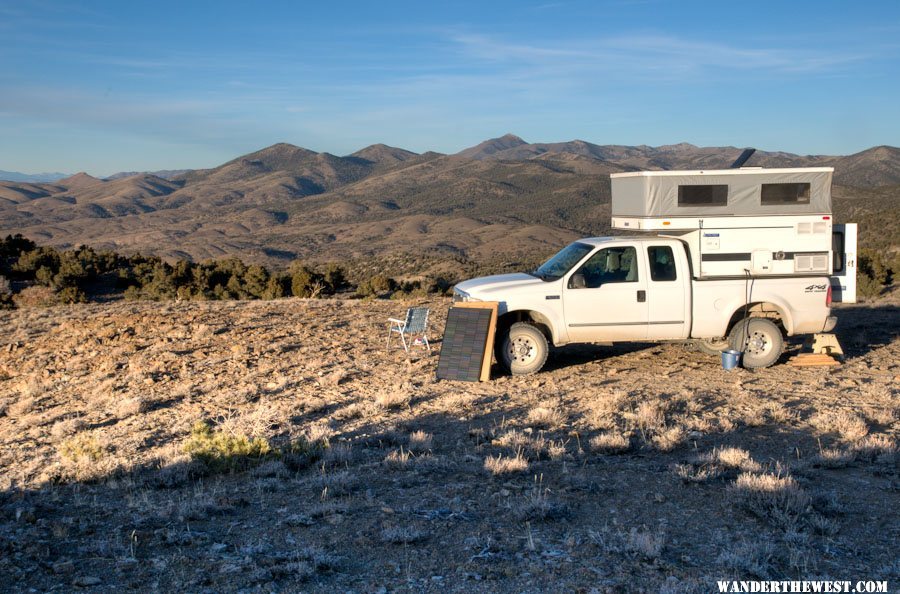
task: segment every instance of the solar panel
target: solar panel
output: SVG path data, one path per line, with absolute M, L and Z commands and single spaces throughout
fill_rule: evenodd
M 443 337 L 436 375 L 438 379 L 443 379 L 475 382 L 489 379 L 491 356 L 497 311 L 497 302 L 469 302 L 454 305 L 449 311 Z

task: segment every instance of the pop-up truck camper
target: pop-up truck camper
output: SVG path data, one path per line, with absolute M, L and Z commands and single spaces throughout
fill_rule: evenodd
M 832 168 L 736 168 L 704 171 L 643 171 L 612 174 L 612 227 L 633 235 L 582 239 L 566 247 L 533 272 L 478 278 L 458 284 L 453 291 L 455 301 L 498 301 L 496 359 L 514 374 L 536 373 L 545 363 L 550 347 L 579 342 L 607 343 L 631 341 L 691 340 L 710 354 L 730 348 L 741 352 L 743 367 L 756 368 L 772 366 L 783 353 L 785 336 L 831 332 L 837 320 L 831 313 L 831 302 L 856 302 L 856 224 L 835 225 L 831 205 Z

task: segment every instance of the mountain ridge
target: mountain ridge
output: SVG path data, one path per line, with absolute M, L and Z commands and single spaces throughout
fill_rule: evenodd
M 582 140 L 552 143 L 530 143 L 510 133 L 450 155 L 428 152 L 421 154 L 378 143 L 341 157 L 280 142 L 207 169 L 190 170 L 169 180 L 145 173 L 105 181 L 80 173 L 52 184 L 0 182 L 0 234 L 20 232 L 40 242 L 60 247 L 82 245 L 200 260 L 231 255 L 276 265 L 296 257 L 314 260 L 395 257 L 414 260 L 428 256 L 436 262 L 457 259 L 519 258 L 527 252 L 546 253 L 577 237 L 609 232 L 609 173 L 642 169 L 707 169 L 728 167 L 743 149 L 732 147 L 699 147 L 686 143 L 662 146 L 598 145 Z M 883 144 L 849 156 L 803 156 L 782 152 L 759 151 L 748 164 L 768 166 L 835 166 L 835 211 L 860 215 L 898 208 L 893 187 L 900 186 L 900 149 Z

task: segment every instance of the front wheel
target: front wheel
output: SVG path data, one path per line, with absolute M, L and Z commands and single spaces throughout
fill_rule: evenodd
M 549 352 L 549 347 L 546 337 L 538 328 L 531 324 L 519 322 L 512 325 L 499 342 L 496 354 L 499 363 L 514 375 L 525 375 L 535 373 L 541 369 L 546 362 Z
M 784 340 L 780 329 L 770 320 L 763 318 L 748 318 L 738 322 L 729 333 L 729 343 L 732 349 L 742 352 L 742 366 L 751 369 L 768 367 L 775 363 L 781 355 L 784 349 Z

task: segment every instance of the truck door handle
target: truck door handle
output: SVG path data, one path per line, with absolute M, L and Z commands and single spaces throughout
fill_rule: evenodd
M 646 291 L 644 290 L 638 290 L 637 293 L 637 302 L 641 303 L 646 302 Z

